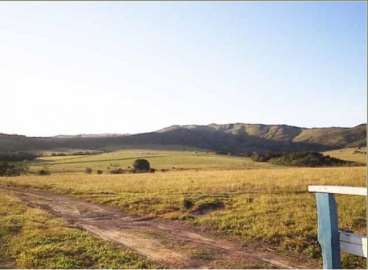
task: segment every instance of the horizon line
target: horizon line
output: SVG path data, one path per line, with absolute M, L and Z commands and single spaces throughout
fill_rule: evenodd
M 222 125 L 241 124 L 250 125 L 254 125 L 277 126 L 286 126 L 299 128 L 304 129 L 308 129 L 331 128 L 353 128 L 362 125 L 367 125 L 367 121 L 362 123 L 350 126 L 318 126 L 306 127 L 288 124 L 268 124 L 262 123 L 240 122 L 218 123 L 213 122 L 208 124 L 174 124 L 170 125 L 151 131 L 147 131 L 131 133 L 127 132 L 103 132 L 99 133 L 99 132 L 93 133 L 95 132 L 81 133 L 61 133 L 54 135 L 27 135 L 19 133 L 6 133 L 0 132 L 0 135 L 19 136 L 31 137 L 40 138 L 51 138 L 65 136 L 82 136 L 87 135 L 91 136 L 96 135 L 96 136 L 100 135 L 106 135 L 106 137 L 111 136 L 129 136 L 141 134 L 157 132 L 163 129 L 178 126 L 178 127 L 193 126 L 199 126 Z

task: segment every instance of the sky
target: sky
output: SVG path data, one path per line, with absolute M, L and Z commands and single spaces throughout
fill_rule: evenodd
M 50 136 L 62 134 L 101 133 L 135 133 L 152 131 L 175 124 L 246 123 L 285 124 L 305 127 L 354 126 L 367 121 L 367 2 L 330 2 L 90 2 L 0 2 L 0 133 L 22 134 L 36 136 Z

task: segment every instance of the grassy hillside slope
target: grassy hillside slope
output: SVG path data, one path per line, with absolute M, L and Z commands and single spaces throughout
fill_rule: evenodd
M 202 125 L 173 126 L 154 132 L 131 135 L 111 136 L 70 136 L 48 137 L 28 137 L 16 135 L 12 135 L 0 134 L 0 151 L 27 151 L 61 149 L 108 149 L 131 148 L 145 148 L 155 146 L 156 148 L 169 147 L 175 147 L 176 149 L 191 148 L 196 148 L 238 154 L 253 152 L 278 151 L 321 151 L 350 146 L 361 146 L 366 144 L 366 126 L 365 124 L 350 128 L 316 128 L 310 129 L 284 125 L 273 125 L 251 124 L 235 123 L 220 125 L 216 124 Z
M 327 128 L 321 128 L 305 129 L 297 136 L 292 140 L 295 142 L 299 142 L 316 143 L 321 144 L 327 146 L 334 147 L 359 146 L 364 146 L 366 137 L 366 125 L 362 124 L 352 128 L 341 128 L 337 127 Z
M 366 148 L 342 148 L 344 149 L 340 149 L 328 151 L 324 152 L 323 154 L 343 160 L 352 161 L 361 163 L 366 164 L 367 162 L 367 155 Z

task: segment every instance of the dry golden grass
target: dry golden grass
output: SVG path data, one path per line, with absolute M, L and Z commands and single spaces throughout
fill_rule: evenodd
M 0 178 L 0 183 L 9 182 L 18 184 L 31 185 L 69 191 L 85 193 L 95 192 L 100 193 L 107 192 L 122 193 L 126 192 L 137 193 L 152 193 L 167 194 L 193 192 L 211 194 L 215 193 L 232 192 L 262 193 L 277 192 L 291 193 L 307 191 L 307 186 L 311 184 L 328 184 L 360 186 L 365 184 L 365 171 L 364 167 L 336 167 L 332 168 L 288 168 L 233 170 L 174 171 L 140 174 L 100 175 L 73 174 L 42 176 L 34 176 L 4 177 Z
M 329 151 L 324 152 L 323 154 L 328 155 L 332 157 L 344 160 L 357 162 L 365 164 L 367 163 L 367 156 L 366 149 L 350 148 L 343 148 L 345 149 L 341 149 Z

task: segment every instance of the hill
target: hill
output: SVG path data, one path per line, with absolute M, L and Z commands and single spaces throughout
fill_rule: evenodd
M 339 127 L 325 128 L 319 128 L 305 129 L 297 136 L 292 140 L 295 142 L 299 142 L 316 143 L 324 145 L 335 148 L 350 147 L 358 147 L 366 145 L 366 124 L 362 124 L 351 128 L 343 128 Z
M 344 160 L 356 162 L 361 163 L 366 163 L 367 161 L 367 152 L 365 147 L 363 148 L 346 148 L 328 151 L 323 153 L 323 154 L 328 155 L 332 157 Z
M 272 125 L 254 124 L 234 123 L 232 124 L 222 124 L 172 126 L 153 132 L 130 135 L 82 136 L 31 137 L 16 135 L 0 134 L 0 152 L 9 151 L 34 151 L 57 150 L 76 149 L 107 150 L 123 148 L 157 148 L 162 149 L 171 148 L 183 150 L 196 148 L 226 153 L 241 154 L 256 152 L 277 151 L 281 152 L 302 151 L 325 151 L 338 148 L 362 146 L 366 144 L 366 124 L 350 128 L 335 127 L 327 128 L 306 128 L 284 125 Z

